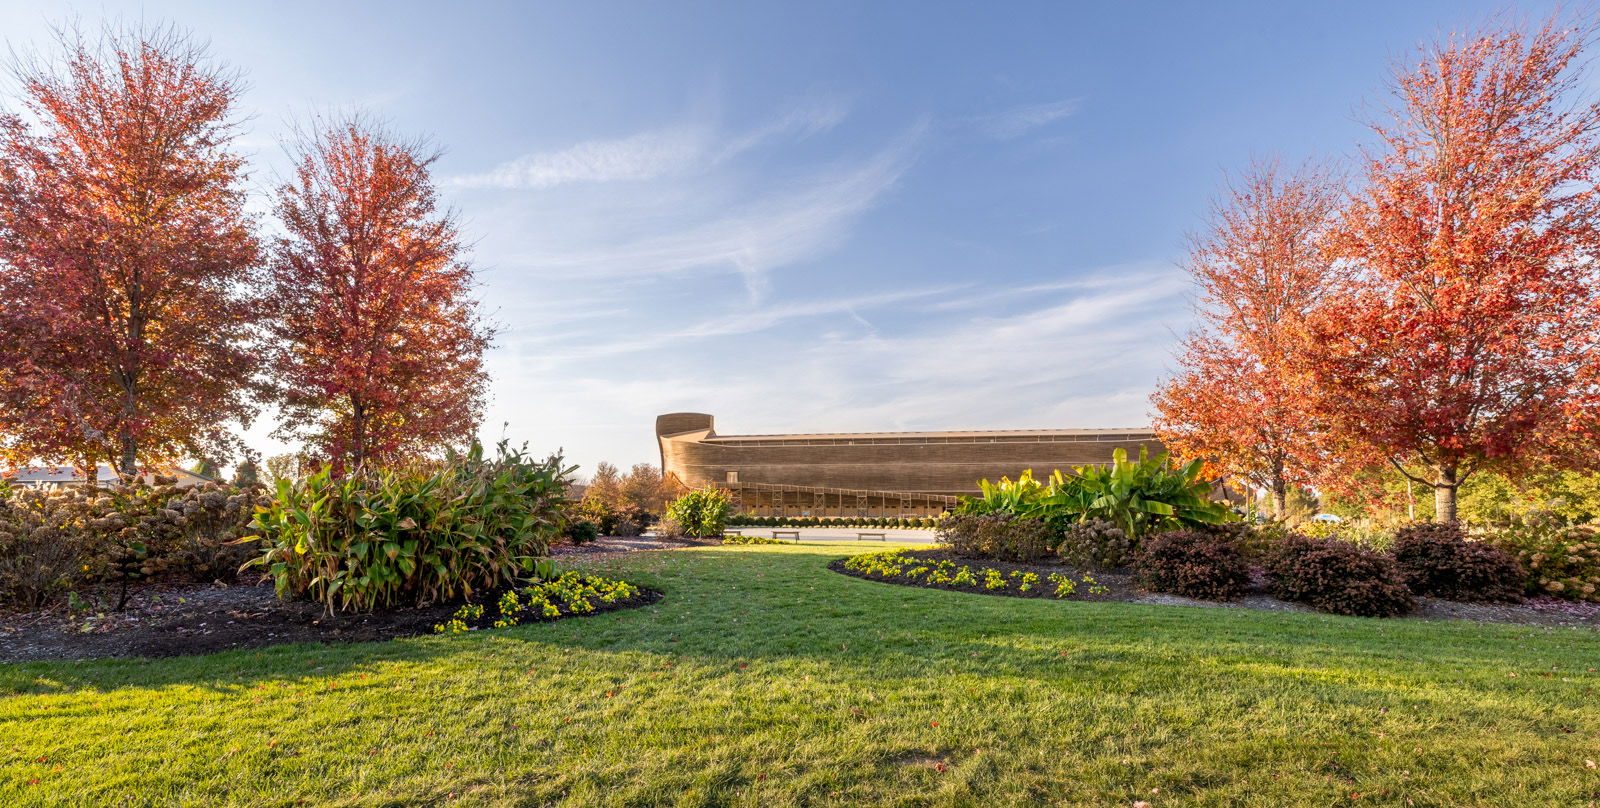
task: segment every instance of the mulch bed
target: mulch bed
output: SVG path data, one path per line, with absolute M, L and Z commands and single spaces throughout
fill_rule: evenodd
M 0 662 L 127 657 L 174 657 L 300 642 L 337 643 L 379 641 L 434 633 L 434 627 L 450 619 L 460 603 L 376 612 L 328 615 L 320 603 L 278 600 L 271 583 L 230 585 L 147 585 L 132 593 L 124 612 L 92 609 L 75 612 L 62 608 L 16 613 L 0 613 Z M 644 588 L 637 598 L 595 604 L 594 614 L 647 605 L 659 601 L 662 593 Z M 115 604 L 115 590 L 88 594 L 91 602 Z M 478 597 L 476 602 L 492 604 L 498 599 L 499 591 Z
M 884 578 L 846 569 L 843 558 L 830 563 L 827 568 L 844 575 L 888 584 L 1007 597 L 1054 599 L 1054 587 L 1046 579 L 1051 573 L 1067 575 L 1080 582 L 1075 593 L 1065 600 L 1080 601 L 1103 601 L 1316 613 L 1306 605 L 1279 600 L 1270 596 L 1264 576 L 1256 575 L 1251 590 L 1239 600 L 1228 602 L 1207 601 L 1143 590 L 1135 584 L 1130 570 L 1105 571 L 1076 569 L 1051 557 L 1027 564 L 990 560 L 963 558 L 945 550 L 913 550 L 904 554 L 925 561 L 950 560 L 978 571 L 990 567 L 1008 576 L 1009 586 L 1003 590 L 987 590 L 981 586 L 961 586 L 898 578 Z M 1400 619 L 1454 619 L 1484 622 L 1583 628 L 1600 631 L 1600 604 L 1574 602 L 1545 597 L 1532 598 L 1520 604 L 1465 603 L 1418 597 L 1416 610 Z M 1038 573 L 1041 581 L 1032 592 L 1019 592 L 1009 574 L 1014 571 Z M 1080 579 L 1086 574 L 1108 591 L 1092 594 Z

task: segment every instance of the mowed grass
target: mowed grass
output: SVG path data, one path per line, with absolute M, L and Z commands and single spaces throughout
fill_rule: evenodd
M 290 646 L 193 658 L 0 666 L 0 805 L 145 805 L 1024 806 L 1327 806 L 1340 804 L 1430 806 L 1585 806 L 1600 800 L 1600 728 L 1600 633 L 1578 630 L 1360 619 L 1236 610 L 1022 600 L 900 587 L 840 576 L 824 565 L 855 547 L 804 545 L 711 548 L 630 554 L 584 564 L 667 592 L 655 607 L 509 630 L 348 646 Z

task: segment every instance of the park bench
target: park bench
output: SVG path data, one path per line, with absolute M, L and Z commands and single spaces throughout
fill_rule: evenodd
M 779 539 L 781 535 L 792 537 L 797 544 L 798 542 L 799 534 L 799 530 L 772 530 L 772 538 L 775 540 Z
M 887 541 L 886 532 L 857 531 L 858 540 L 864 540 L 869 536 L 878 538 L 883 541 Z
M 725 528 L 723 531 L 724 535 L 743 536 L 742 529 Z

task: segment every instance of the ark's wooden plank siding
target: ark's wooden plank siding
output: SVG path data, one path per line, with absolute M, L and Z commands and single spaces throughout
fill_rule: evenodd
M 754 510 L 753 500 L 781 502 L 784 509 L 795 507 L 789 501 L 805 499 L 798 490 L 786 498 L 755 490 L 755 485 L 856 491 L 876 504 L 845 505 L 846 496 L 814 495 L 816 506 L 826 513 L 856 514 L 863 507 L 894 510 L 889 502 L 911 495 L 914 511 L 941 510 L 946 497 L 976 492 L 977 479 L 1015 476 L 1027 468 L 1042 476 L 1057 468 L 1109 462 L 1116 447 L 1136 456 L 1142 446 L 1156 453 L 1164 449 L 1149 429 L 1084 429 L 906 433 L 820 434 L 716 436 L 712 415 L 694 413 L 660 415 L 656 423 L 664 472 L 688 486 L 717 485 L 750 491 L 742 505 Z

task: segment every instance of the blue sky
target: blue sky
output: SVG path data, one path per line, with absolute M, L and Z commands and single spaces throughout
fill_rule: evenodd
M 900 3 L 161 3 L 46 6 L 0 1 L 0 32 L 14 48 L 39 41 L 47 23 L 74 16 L 89 26 L 108 16 L 176 22 L 211 40 L 215 53 L 248 72 L 246 149 L 262 199 L 284 163 L 277 141 L 297 117 L 360 108 L 444 147 L 437 180 L 473 243 L 486 308 L 503 329 L 489 361 L 495 384 L 483 434 L 557 448 L 582 465 L 654 461 L 653 416 L 678 409 L 714 412 L 724 433 L 1125 426 L 1147 423 L 1149 392 L 1170 367 L 1173 344 L 1189 324 L 1189 289 L 1176 263 L 1222 173 L 1259 156 L 1345 158 L 1365 135 L 1360 109 L 1380 96 L 1389 63 L 1439 31 L 1478 21 L 1502 2 Z M 270 415 L 247 436 L 270 455 Z M 1517 10 L 1540 14 L 1552 6 L 1529 2 Z

